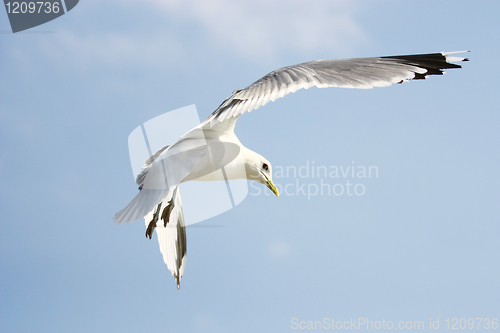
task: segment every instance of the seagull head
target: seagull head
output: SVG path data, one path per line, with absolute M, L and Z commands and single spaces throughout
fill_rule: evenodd
M 279 192 L 272 180 L 272 168 L 271 164 L 267 161 L 265 161 L 260 164 L 255 165 L 256 168 L 259 172 L 260 176 L 256 180 L 262 184 L 266 185 L 278 198 L 279 196 Z
M 272 166 L 270 162 L 266 159 L 260 155 L 254 152 L 251 152 L 251 159 L 247 160 L 246 165 L 247 178 L 258 182 L 266 186 L 279 198 L 279 192 L 272 180 Z

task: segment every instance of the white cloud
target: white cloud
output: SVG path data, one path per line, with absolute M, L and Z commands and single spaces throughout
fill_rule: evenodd
M 285 242 L 279 241 L 277 242 L 272 242 L 269 246 L 268 252 L 270 256 L 275 257 L 283 257 L 288 255 L 291 251 L 289 244 Z
M 109 10 L 109 2 L 88 2 L 79 20 L 71 21 L 69 16 L 64 28 L 57 28 L 54 34 L 38 39 L 37 46 L 47 58 L 60 64 L 69 64 L 72 69 L 88 70 L 97 64 L 118 69 L 131 64 L 153 68 L 175 67 L 182 63 L 189 70 L 187 63 L 197 63 L 209 56 L 224 54 L 253 61 L 272 63 L 281 63 L 280 58 L 290 54 L 306 57 L 316 58 L 318 53 L 326 55 L 322 58 L 333 58 L 345 56 L 367 40 L 367 35 L 355 18 L 358 6 L 356 1 L 265 1 L 261 0 L 247 1 L 216 0 L 212 1 L 149 0 L 145 1 L 124 1 L 112 3 L 115 12 L 120 14 L 119 19 L 126 22 L 130 14 L 130 25 L 126 26 L 96 18 L 95 14 L 103 10 Z M 20 59 L 18 53 L 23 53 L 14 46 L 10 51 L 12 59 Z M 136 12 L 139 5 L 142 11 L 139 19 Z
M 306 55 L 319 51 L 325 51 L 340 54 L 348 52 L 367 39 L 367 34 L 354 18 L 357 7 L 354 1 L 317 1 L 313 2 L 297 1 L 232 1 L 228 0 L 206 1 L 168 1 L 150 0 L 149 2 L 169 14 L 180 15 L 187 19 L 191 19 L 202 25 L 210 39 L 210 43 L 229 52 L 235 51 L 244 57 L 262 59 L 275 58 L 284 53 L 293 52 Z
M 54 60 L 64 63 L 70 62 L 75 65 L 73 68 L 79 68 L 85 70 L 96 63 L 120 67 L 132 63 L 139 65 L 143 64 L 147 66 L 163 66 L 170 62 L 174 62 L 180 58 L 182 53 L 182 45 L 171 36 L 165 35 L 150 35 L 146 38 L 140 35 L 121 34 L 114 32 L 104 32 L 88 34 L 82 33 L 77 33 L 73 31 L 64 30 L 57 32 L 54 43 L 39 43 L 39 47 L 44 55 L 52 60 Z
M 209 314 L 205 313 L 201 313 L 196 316 L 194 321 L 194 325 L 196 329 L 202 332 L 225 332 L 225 329 L 222 328 L 217 321 L 215 317 Z

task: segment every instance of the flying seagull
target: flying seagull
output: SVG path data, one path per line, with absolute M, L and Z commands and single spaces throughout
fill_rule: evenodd
M 442 75 L 444 69 L 462 68 L 452 62 L 467 61 L 469 59 L 451 55 L 468 51 L 426 54 L 313 61 L 281 68 L 271 72 L 244 89 L 236 90 L 203 122 L 179 138 L 175 143 L 165 146 L 146 160 L 141 171 L 137 176 L 136 181 L 140 191 L 132 201 L 114 217 L 116 223 L 131 222 L 144 217 L 147 225 L 146 236 L 150 238 L 156 228 L 162 255 L 179 288 L 184 271 L 187 251 L 185 226 L 179 189 L 180 184 L 187 181 L 210 181 L 242 179 L 254 180 L 266 186 L 278 197 L 279 193 L 272 180 L 272 167 L 270 162 L 259 154 L 248 149 L 241 144 L 234 132 L 235 122 L 241 114 L 254 110 L 268 103 L 303 88 L 307 89 L 315 86 L 319 88 L 334 87 L 369 89 L 375 87 L 383 87 L 411 80 L 425 79 L 429 75 Z

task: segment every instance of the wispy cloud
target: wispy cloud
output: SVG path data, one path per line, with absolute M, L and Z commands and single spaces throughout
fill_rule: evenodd
M 177 0 L 169 1 L 149 0 L 150 3 L 167 13 L 181 15 L 185 18 L 194 20 L 205 28 L 211 43 L 229 52 L 236 52 L 241 56 L 255 59 L 274 58 L 288 52 L 294 52 L 307 55 L 319 51 L 329 51 L 337 54 L 348 52 L 367 39 L 367 34 L 354 17 L 358 7 L 353 1 L 317 1 L 313 3 L 307 3 L 303 1 L 231 1 L 227 0 L 209 1 L 183 1 Z
M 289 244 L 285 242 L 281 241 L 276 241 L 278 242 L 272 242 L 269 246 L 268 251 L 269 255 L 276 258 L 280 257 L 284 257 L 290 254 L 291 250 Z
M 222 328 L 220 324 L 217 321 L 215 317 L 207 313 L 200 313 L 195 317 L 194 324 L 195 328 L 200 331 L 205 332 L 225 332 L 226 330 Z
M 326 59 L 345 56 L 367 41 L 367 34 L 356 18 L 359 5 L 354 1 L 318 1 L 311 3 L 300 1 L 232 1 L 226 0 L 204 1 L 156 0 L 134 1 L 130 0 L 117 2 L 89 2 L 82 10 L 90 11 L 95 19 L 90 21 L 71 21 L 69 16 L 63 28 L 59 27 L 50 37 L 38 38 L 34 44 L 49 61 L 56 61 L 61 65 L 70 64 L 72 69 L 79 69 L 83 72 L 98 65 L 119 69 L 132 64 L 138 67 L 156 68 L 177 67 L 182 63 L 189 69 L 186 64 L 201 63 L 207 53 L 260 62 L 275 63 L 291 53 L 306 58 L 324 54 Z M 136 12 L 140 8 L 140 18 L 130 23 L 119 21 L 120 13 L 129 11 Z M 96 15 L 104 10 L 110 11 L 110 5 L 118 20 L 110 26 L 112 18 L 104 19 Z M 9 48 L 11 58 L 18 59 L 29 57 L 26 53 L 20 57 L 16 44 Z M 24 65 L 31 59 L 23 59 Z
M 85 70 L 97 63 L 103 65 L 120 67 L 132 63 L 141 67 L 141 65 L 148 66 L 163 66 L 168 63 L 177 61 L 182 55 L 182 45 L 172 36 L 167 34 L 160 36 L 151 34 L 146 37 L 139 35 L 122 34 L 116 32 L 85 34 L 67 30 L 63 30 L 58 32 L 54 43 L 40 43 L 39 46 L 43 54 L 49 58 L 63 63 L 76 60 L 78 66 L 81 70 Z

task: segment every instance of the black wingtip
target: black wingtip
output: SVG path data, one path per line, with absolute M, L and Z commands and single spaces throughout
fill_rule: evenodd
M 447 53 L 434 53 L 432 54 L 424 54 L 408 55 L 398 56 L 380 57 L 383 58 L 388 58 L 396 60 L 404 64 L 419 67 L 427 71 L 423 73 L 415 73 L 413 80 L 421 80 L 425 78 L 430 75 L 441 75 L 444 73 L 443 69 L 459 69 L 463 67 L 459 65 L 447 61 Z M 467 57 L 459 60 L 462 61 L 468 61 Z

